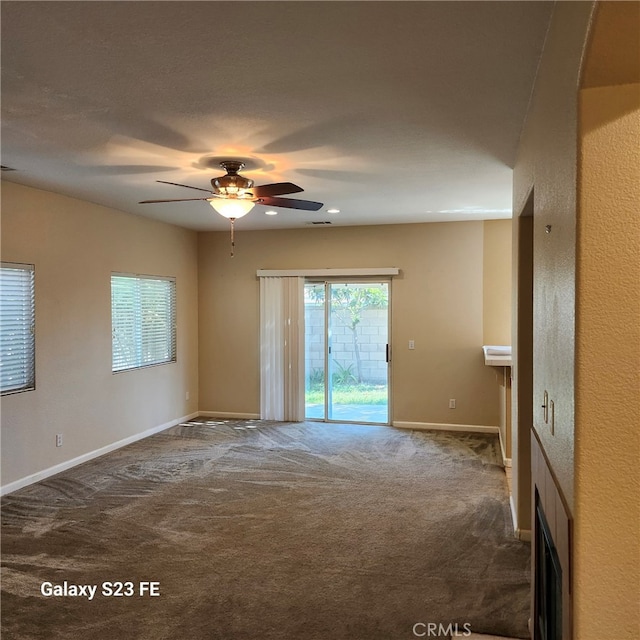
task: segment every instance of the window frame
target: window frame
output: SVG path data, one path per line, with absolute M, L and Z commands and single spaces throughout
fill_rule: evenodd
M 22 271 L 30 274 L 29 282 L 30 292 L 30 301 L 26 301 L 26 305 L 31 307 L 26 315 L 30 315 L 30 343 L 26 349 L 28 362 L 23 371 L 25 382 L 22 386 L 2 389 L 2 380 L 0 377 L 0 397 L 36 390 L 36 315 L 35 292 L 35 264 L 0 261 L 0 269 L 12 269 Z M 5 314 L 0 311 L 0 322 Z M 23 339 L 26 333 L 22 333 Z M 3 333 L 1 326 L 0 333 Z
M 111 347 L 112 351 L 111 364 L 112 375 L 164 365 L 177 363 L 177 287 L 176 278 L 172 276 L 165 276 L 116 272 L 112 272 L 110 280 L 111 292 Z M 132 324 L 134 334 L 136 357 L 123 363 L 117 363 L 115 358 L 116 350 L 116 327 L 114 321 L 114 278 L 129 279 L 138 283 L 136 294 L 139 298 L 142 294 L 140 285 L 146 282 L 164 282 L 169 283 L 169 305 L 166 311 L 170 320 L 170 327 L 169 332 L 165 337 L 169 353 L 166 359 L 145 361 L 142 355 L 144 336 L 145 332 L 142 315 L 143 311 L 139 308 L 135 309 Z M 141 305 L 141 298 L 136 301 Z

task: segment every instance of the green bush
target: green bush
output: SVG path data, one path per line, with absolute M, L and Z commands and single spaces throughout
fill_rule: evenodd
M 358 382 L 356 375 L 353 372 L 353 364 L 350 364 L 346 367 L 342 366 L 337 360 L 334 360 L 337 370 L 332 375 L 332 381 L 334 385 L 350 385 Z
M 316 368 L 311 371 L 308 377 L 308 385 L 324 385 L 324 368 Z
M 386 405 L 388 402 L 388 393 L 385 385 L 373 385 L 364 383 L 357 385 L 351 384 L 342 386 L 338 385 L 334 386 L 332 394 L 334 404 L 371 405 Z M 315 384 L 309 386 L 305 394 L 305 400 L 306 404 L 324 404 L 324 384 Z

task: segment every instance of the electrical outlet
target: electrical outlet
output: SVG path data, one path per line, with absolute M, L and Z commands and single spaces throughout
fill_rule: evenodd
M 185 397 L 185 401 L 186 400 L 188 401 L 190 398 L 190 392 L 188 391 L 186 391 Z
M 408 345 L 408 349 L 410 350 L 414 350 L 415 348 L 415 341 L 413 340 L 409 340 Z
M 456 399 L 450 399 L 449 402 L 449 408 L 451 409 L 455 409 L 456 407 Z
M 62 434 L 56 434 L 55 439 L 56 447 L 61 447 L 63 444 L 63 438 Z

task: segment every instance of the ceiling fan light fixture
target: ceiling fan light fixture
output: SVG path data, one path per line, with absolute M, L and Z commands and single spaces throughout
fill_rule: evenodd
M 226 186 L 218 186 L 214 192 L 215 193 L 221 196 L 235 197 L 240 198 L 251 198 L 252 194 L 248 192 L 247 188 L 238 186 L 239 185 L 231 184 Z
M 255 204 L 252 200 L 244 199 L 229 198 L 227 199 L 222 198 L 209 200 L 209 203 L 213 208 L 217 212 L 224 217 L 230 219 L 238 219 L 248 214 L 253 208 Z
M 242 198 L 251 198 L 252 196 L 248 191 L 252 188 L 254 184 L 253 180 L 240 175 L 236 173 L 244 167 L 244 163 L 236 161 L 224 161 L 219 164 L 227 171 L 226 175 L 215 178 L 211 180 L 214 193 L 221 196 L 228 196 Z

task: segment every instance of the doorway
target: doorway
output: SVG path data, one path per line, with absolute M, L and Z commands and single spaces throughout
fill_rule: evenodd
M 305 419 L 331 422 L 349 422 L 379 424 L 389 424 L 389 383 L 390 353 L 389 349 L 390 301 L 390 281 L 364 281 L 307 281 L 304 288 L 305 318 Z
M 514 266 L 516 270 L 515 283 L 516 300 L 514 357 L 512 370 L 515 410 L 512 417 L 512 507 L 515 511 L 515 520 L 519 537 L 526 540 L 531 534 L 531 514 L 532 510 L 531 497 L 531 430 L 533 426 L 533 289 L 534 255 L 533 251 L 534 239 L 534 188 L 532 187 L 522 211 L 512 220 L 517 229 L 515 237 L 517 256 Z

